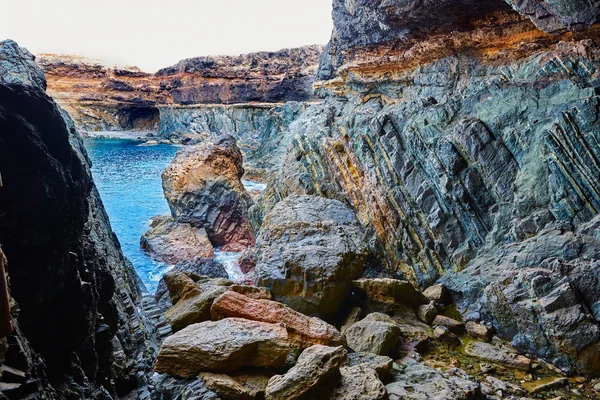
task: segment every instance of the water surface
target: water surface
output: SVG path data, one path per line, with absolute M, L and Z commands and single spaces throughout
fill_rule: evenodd
M 92 173 L 110 220 L 113 229 L 119 239 L 124 254 L 132 263 L 147 289 L 152 292 L 156 289 L 159 279 L 168 267 L 151 259 L 140 247 L 140 236 L 149 229 L 149 221 L 153 216 L 170 214 L 170 211 L 162 190 L 161 174 L 166 168 L 178 150 L 177 146 L 168 145 L 140 146 L 139 142 L 127 140 L 93 139 L 85 139 L 86 147 L 93 164 Z

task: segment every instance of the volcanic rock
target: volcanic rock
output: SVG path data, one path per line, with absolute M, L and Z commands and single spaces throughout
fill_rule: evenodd
M 255 238 L 253 230 L 248 219 L 248 209 L 252 202 L 241 181 L 244 171 L 242 167 L 243 157 L 232 136 L 223 136 L 211 144 L 206 143 L 181 149 L 163 174 L 163 188 L 173 216 L 180 223 L 187 223 L 195 227 L 205 229 L 213 246 L 222 246 L 221 251 L 240 251 L 255 244 Z
M 271 324 L 235 318 L 230 318 L 214 322 L 208 321 L 191 325 L 169 337 L 164 341 L 158 355 L 155 367 L 156 372 L 169 374 L 184 378 L 190 378 L 201 372 L 229 372 L 245 366 L 258 367 L 278 367 L 285 364 L 290 348 L 286 330 L 278 324 Z
M 260 286 L 264 286 L 270 289 L 275 299 L 306 315 L 317 315 L 327 319 L 335 315 L 341 305 L 350 293 L 352 280 L 361 275 L 368 251 L 364 234 L 357 222 L 355 214 L 341 202 L 314 196 L 291 196 L 278 204 L 264 220 L 257 243 L 256 283 Z
M 305 348 L 317 344 L 329 346 L 338 346 L 344 344 L 344 339 L 336 328 L 317 318 L 308 317 L 280 303 L 274 301 L 261 299 L 253 299 L 230 290 L 218 297 L 212 305 L 211 313 L 214 320 L 231 317 L 242 318 L 282 325 L 287 329 L 290 341 L 294 346 Z
M 320 345 L 315 345 L 304 350 L 298 359 L 296 365 L 289 370 L 285 375 L 277 375 L 271 378 L 266 389 L 265 400 L 291 400 L 303 398 L 311 393 L 322 395 L 321 389 L 340 377 L 340 368 L 346 361 L 347 353 L 343 347 L 328 347 Z

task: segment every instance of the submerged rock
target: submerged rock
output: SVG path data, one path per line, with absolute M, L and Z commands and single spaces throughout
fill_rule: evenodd
M 169 264 L 176 264 L 180 262 L 190 262 L 197 258 L 214 258 L 214 250 L 204 228 L 198 228 L 186 223 L 179 223 L 169 217 L 155 217 L 150 221 L 151 229 L 142 236 L 141 241 L 141 247 L 153 258 L 159 261 Z
M 195 227 L 205 229 L 213 246 L 222 246 L 221 251 L 241 251 L 255 243 L 255 235 L 248 219 L 248 210 L 252 202 L 241 181 L 244 171 L 242 167 L 243 158 L 234 138 L 230 136 L 223 136 L 211 144 L 206 143 L 181 149 L 163 174 L 163 188 L 173 216 L 180 223 L 187 223 Z
M 284 365 L 290 350 L 289 340 L 286 330 L 278 324 L 271 324 L 236 318 L 230 318 L 214 322 L 208 321 L 191 325 L 169 337 L 164 341 L 158 354 L 155 366 L 155 372 L 165 373 L 184 378 L 191 378 L 201 372 L 230 372 L 245 366 L 258 367 L 278 367 Z
M 354 213 L 341 202 L 314 196 L 291 196 L 277 205 L 264 220 L 257 243 L 256 283 L 269 288 L 275 299 L 306 315 L 317 315 L 327 319 L 333 317 L 349 294 L 351 289 L 351 281 L 362 274 L 368 251 L 363 231 L 358 224 Z

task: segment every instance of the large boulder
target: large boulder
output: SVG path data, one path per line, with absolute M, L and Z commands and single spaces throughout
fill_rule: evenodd
M 341 202 L 320 197 L 305 195 L 293 195 L 282 201 L 265 217 L 257 243 L 256 280 L 259 286 L 269 287 L 275 299 L 306 315 L 316 315 L 326 318 L 332 317 L 349 294 L 351 289 L 351 281 L 362 274 L 368 251 L 365 236 L 357 221 L 354 212 Z
M 230 317 L 234 317 L 271 323 L 281 323 L 286 327 L 291 341 L 294 345 L 303 348 L 318 344 L 330 346 L 344 345 L 343 337 L 336 328 L 318 318 L 308 317 L 280 303 L 265 299 L 253 299 L 233 291 L 228 291 L 217 298 L 212 305 L 211 313 L 214 320 Z
M 182 148 L 162 175 L 164 192 L 174 218 L 179 222 L 192 224 L 192 226 L 205 229 L 211 242 L 216 246 L 221 246 L 224 251 L 240 251 L 255 244 L 255 235 L 248 219 L 248 208 L 253 204 L 240 179 L 244 174 L 242 154 L 233 137 L 227 135 L 219 138 L 213 143 L 205 142 L 199 145 Z
M 318 394 L 322 395 L 321 391 L 330 384 L 332 380 L 339 379 L 340 375 L 340 367 L 347 361 L 347 351 L 342 347 L 328 347 L 320 345 L 315 345 L 305 350 L 300 356 L 295 366 L 290 369 L 285 375 L 276 375 L 270 379 L 266 389 L 265 400 L 291 400 L 305 398 L 309 398 L 310 394 Z
M 387 392 L 376 371 L 372 368 L 365 364 L 361 364 L 354 366 L 344 366 L 340 368 L 341 379 L 338 387 L 336 387 L 329 398 L 333 400 L 387 400 Z
M 357 322 L 347 329 L 345 333 L 346 339 L 350 348 L 357 352 L 364 352 L 387 356 L 391 354 L 393 349 L 397 346 L 401 331 L 397 324 L 387 320 L 387 316 L 382 315 L 383 318 L 378 318 L 377 313 L 367 315 L 363 320 Z
M 179 223 L 170 217 L 154 217 L 151 222 L 151 229 L 142 236 L 141 241 L 141 247 L 153 258 L 159 261 L 169 264 L 176 264 L 180 262 L 190 262 L 197 258 L 214 258 L 214 250 L 204 228 L 198 228 L 186 223 Z
M 279 367 L 284 365 L 290 352 L 290 346 L 286 329 L 278 324 L 271 324 L 235 318 L 230 318 L 215 322 L 209 321 L 191 325 L 169 337 L 164 341 L 158 355 L 155 367 L 156 372 L 169 374 L 184 378 L 191 378 L 202 372 L 230 372 L 245 366 L 258 367 Z

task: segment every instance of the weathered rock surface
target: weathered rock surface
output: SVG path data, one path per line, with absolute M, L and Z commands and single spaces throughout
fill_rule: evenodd
M 400 335 L 400 329 L 395 323 L 378 320 L 374 314 L 370 314 L 362 320 L 355 323 L 345 331 L 345 336 L 349 347 L 356 352 L 364 352 L 387 356 L 391 354 L 393 349 L 397 346 Z
M 8 340 L 11 351 L 4 355 L 4 363 L 26 372 L 31 379 L 12 392 L 16 396 L 45 396 L 49 398 L 77 397 L 82 399 L 107 398 L 127 395 L 143 383 L 144 372 L 154 351 L 150 333 L 139 307 L 141 296 L 138 280 L 131 265 L 123 256 L 92 180 L 86 152 L 71 120 L 45 93 L 45 79 L 31 55 L 12 41 L 2 41 L 0 45 L 0 171 L 3 177 L 0 192 L 0 242 L 9 261 L 8 266 L 12 295 L 19 305 L 18 330 Z
M 198 146 L 188 147 L 181 149 L 163 174 L 163 188 L 173 216 L 180 223 L 187 223 L 195 227 L 205 229 L 212 244 L 216 246 L 222 246 L 222 251 L 240 251 L 255 244 L 255 235 L 248 218 L 248 209 L 252 202 L 241 181 L 244 171 L 242 165 L 244 159 L 232 136 L 223 136 L 211 144 L 206 143 Z
M 263 396 L 270 377 L 269 375 L 262 374 L 259 372 L 251 371 L 247 373 L 244 372 L 232 374 L 232 376 L 205 372 L 200 373 L 200 377 L 208 387 L 220 396 L 224 400 L 251 400 Z
M 416 309 L 418 306 L 429 303 L 429 300 L 409 282 L 400 280 L 385 278 L 376 278 L 374 279 L 361 279 L 353 281 L 353 286 L 359 296 L 366 298 L 367 302 L 371 303 L 371 308 L 392 309 L 399 304 L 407 305 Z
M 480 358 L 484 360 L 490 361 L 512 367 L 519 370 L 528 371 L 531 364 L 531 359 L 515 353 L 505 348 L 482 342 L 470 342 L 465 345 L 465 353 L 471 356 Z
M 214 250 L 204 228 L 198 228 L 186 223 L 179 223 L 170 217 L 155 217 L 150 221 L 151 229 L 142 236 L 141 241 L 141 247 L 153 258 L 159 261 L 169 264 L 175 264 L 181 262 L 189 263 L 198 258 L 214 258 Z
M 349 400 L 387 400 L 387 392 L 384 385 L 379 378 L 377 372 L 365 364 L 354 366 L 344 366 L 340 368 L 340 373 L 341 377 L 339 385 L 331 394 L 330 399 Z
M 322 391 L 332 382 L 340 378 L 340 368 L 346 361 L 347 355 L 346 350 L 342 347 L 329 347 L 320 345 L 316 345 L 305 349 L 298 359 L 295 366 L 290 369 L 285 375 L 277 375 L 271 378 L 266 389 L 265 400 L 291 400 L 304 398 L 312 393 L 322 396 L 325 394 Z
M 344 344 L 344 339 L 336 328 L 317 318 L 308 317 L 280 303 L 264 299 L 253 299 L 230 290 L 218 297 L 213 303 L 211 309 L 213 320 L 232 317 L 240 318 L 277 324 L 282 324 L 287 330 L 291 342 L 294 346 L 305 348 L 317 344 L 329 346 L 338 346 Z
M 215 299 L 227 291 L 234 282 L 224 279 L 207 279 L 201 278 L 195 281 L 187 274 L 178 272 L 172 273 L 170 272 L 165 275 L 165 281 L 169 291 L 173 305 L 165 312 L 165 317 L 171 325 L 174 332 L 182 329 L 191 324 L 206 321 L 211 319 L 211 307 Z
M 254 367 L 278 367 L 284 364 L 290 351 L 290 346 L 286 330 L 278 324 L 271 324 L 235 318 L 230 318 L 214 322 L 208 321 L 191 325 L 169 337 L 164 341 L 158 354 L 155 366 L 155 372 L 165 373 L 184 378 L 190 378 L 195 376 L 200 372 L 230 372 L 245 366 Z
M 334 316 L 343 302 L 350 293 L 352 279 L 358 278 L 361 274 L 367 257 L 367 247 L 364 234 L 358 224 L 354 213 L 340 202 L 313 196 L 291 196 L 277 205 L 265 219 L 257 243 L 256 283 L 260 286 L 264 286 L 270 289 L 275 299 L 306 315 L 318 315 L 326 319 Z
M 365 365 L 374 370 L 381 376 L 385 376 L 390 373 L 392 367 L 393 361 L 390 357 L 377 355 L 372 353 L 355 352 L 348 354 L 348 366 L 352 367 L 355 366 Z

